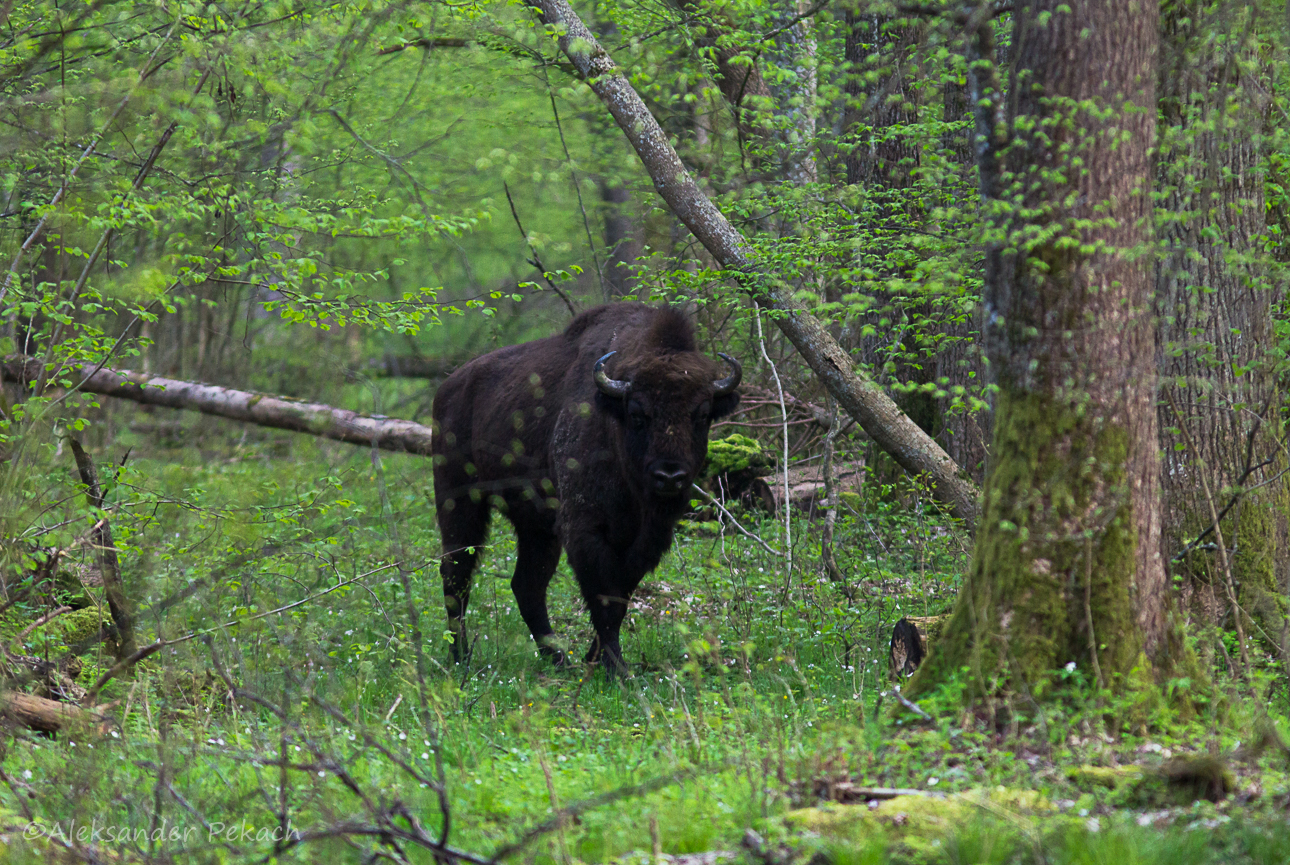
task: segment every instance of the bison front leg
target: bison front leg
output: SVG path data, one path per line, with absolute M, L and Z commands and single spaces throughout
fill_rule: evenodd
M 585 658 L 588 663 L 599 660 L 611 677 L 617 674 L 627 674 L 619 642 L 620 629 L 627 612 L 630 596 L 644 573 L 637 567 L 633 567 L 630 559 L 595 532 L 588 532 L 571 538 L 566 544 L 570 564 L 577 578 L 582 595 L 588 608 L 595 636 Z
M 628 598 L 622 595 L 628 594 L 617 589 L 611 593 L 599 592 L 585 594 L 585 599 L 590 611 L 590 615 L 595 634 L 584 660 L 589 663 L 599 660 L 611 677 L 615 675 L 628 675 L 628 669 L 623 659 L 619 639 L 620 628 L 627 612 Z

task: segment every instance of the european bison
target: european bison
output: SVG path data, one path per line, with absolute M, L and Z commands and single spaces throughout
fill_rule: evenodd
M 564 548 L 588 608 L 596 634 L 585 660 L 600 660 L 611 673 L 624 670 L 618 636 L 632 592 L 671 546 L 675 523 L 688 507 L 688 489 L 705 461 L 710 423 L 737 407 L 741 367 L 723 353 L 729 371 L 697 351 L 692 324 L 679 311 L 621 302 L 582 312 L 558 335 L 495 351 L 463 365 L 442 384 L 434 399 L 434 473 L 437 514 L 444 548 L 441 570 L 449 626 L 454 635 L 453 656 L 459 661 L 470 647 L 463 625 L 473 571 L 494 507 L 504 513 L 516 529 L 519 552 L 511 585 L 521 614 L 542 653 L 561 666 L 566 659 L 553 640 L 545 593 Z

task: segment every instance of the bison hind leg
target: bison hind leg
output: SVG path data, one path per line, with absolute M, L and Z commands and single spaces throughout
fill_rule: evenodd
M 541 654 L 549 659 L 557 666 L 564 666 L 566 662 L 565 654 L 556 643 L 546 603 L 547 589 L 557 567 L 561 553 L 561 545 L 551 526 L 542 521 L 518 519 L 514 521 L 517 535 L 517 561 L 511 584 L 519 613 L 528 627 Z
M 490 513 L 487 505 L 473 503 L 465 499 L 458 499 L 454 508 L 441 507 L 438 514 L 443 548 L 440 569 L 448 628 L 453 633 L 452 656 L 454 661 L 459 663 L 468 659 L 470 643 L 464 624 L 464 618 L 468 605 L 473 574 L 487 533 Z

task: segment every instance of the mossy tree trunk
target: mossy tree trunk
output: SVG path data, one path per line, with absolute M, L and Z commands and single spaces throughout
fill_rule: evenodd
M 1162 42 L 1159 81 L 1161 130 L 1157 174 L 1161 252 L 1156 271 L 1161 381 L 1161 425 L 1164 550 L 1167 561 L 1177 558 L 1192 612 L 1210 621 L 1235 624 L 1227 594 L 1229 576 L 1242 611 L 1241 630 L 1271 649 L 1284 653 L 1286 575 L 1290 559 L 1287 536 L 1288 488 L 1276 479 L 1287 466 L 1281 449 L 1280 394 L 1265 358 L 1273 342 L 1273 304 L 1279 301 L 1262 248 L 1267 232 L 1261 145 L 1267 126 L 1269 83 L 1259 56 L 1260 11 L 1252 4 L 1171 0 L 1162 4 Z M 1207 479 L 1215 510 L 1226 513 L 1219 525 L 1225 546 L 1235 549 L 1226 570 L 1215 546 L 1212 515 L 1200 477 Z
M 994 433 L 973 563 L 946 632 L 911 686 L 919 691 L 967 671 L 973 697 L 1031 692 L 1047 674 L 1073 661 L 1116 690 L 1126 689 L 1136 668 L 1167 675 L 1178 657 L 1160 548 L 1159 474 L 1151 261 L 1149 256 L 1158 6 L 1146 0 L 1040 0 L 1016 4 L 1012 70 L 1006 118 L 986 26 L 974 30 L 973 103 L 978 106 L 978 160 L 986 209 L 996 230 L 988 255 L 984 304 L 986 349 L 998 388 Z

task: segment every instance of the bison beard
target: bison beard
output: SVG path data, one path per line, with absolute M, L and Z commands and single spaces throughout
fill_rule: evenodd
M 560 666 L 566 660 L 554 641 L 546 605 L 546 591 L 564 548 L 588 607 L 595 635 L 585 660 L 600 660 L 610 672 L 624 670 L 618 636 L 631 594 L 671 545 L 675 523 L 688 507 L 688 489 L 705 462 L 710 423 L 737 407 L 740 365 L 728 357 L 732 371 L 696 351 L 693 326 L 680 312 L 628 302 L 596 307 L 577 316 L 562 334 L 493 352 L 463 365 L 442 384 L 434 399 L 434 473 L 437 514 L 444 550 L 440 568 L 455 660 L 463 659 L 470 646 L 463 624 L 473 572 L 493 508 L 503 512 L 517 531 L 518 555 L 511 585 L 521 614 L 541 651 Z

